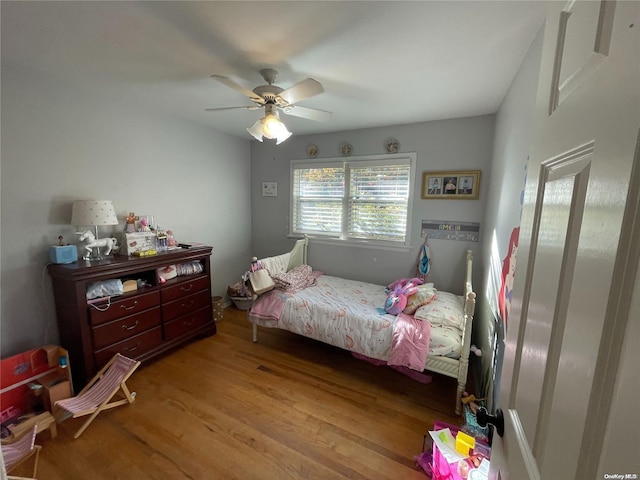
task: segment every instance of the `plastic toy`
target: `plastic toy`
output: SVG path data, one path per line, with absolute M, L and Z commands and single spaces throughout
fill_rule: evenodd
M 150 229 L 148 219 L 147 219 L 143 217 L 139 221 L 140 227 L 140 231 L 142 232 L 146 232 L 150 231 Z
M 135 222 L 140 218 L 136 216 L 135 216 L 134 212 L 129 212 L 129 213 L 125 219 L 126 220 L 125 227 L 125 232 L 130 233 L 136 232 L 135 231 Z

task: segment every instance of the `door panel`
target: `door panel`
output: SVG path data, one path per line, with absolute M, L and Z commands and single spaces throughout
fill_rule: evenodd
M 564 190 L 572 191 L 573 179 L 563 179 L 547 183 L 545 187 L 544 199 L 540 214 L 538 245 L 533 260 L 537 259 L 531 282 L 531 295 L 528 307 L 529 321 L 525 327 L 525 332 L 521 354 L 522 364 L 515 387 L 516 391 L 516 407 L 521 413 L 519 421 L 523 424 L 529 444 L 533 444 L 542 398 L 542 393 L 547 365 L 547 352 L 550 344 L 552 325 L 549 320 L 553 318 L 557 299 L 562 261 L 557 245 L 564 245 L 567 233 L 570 201 L 562 202 Z M 554 201 L 556 193 L 561 193 L 560 201 Z
M 616 376 L 627 324 L 629 291 L 638 296 L 640 285 L 624 285 L 627 296 L 619 295 L 618 278 L 634 278 L 638 260 L 626 262 L 618 256 L 630 257 L 630 249 L 622 248 L 633 235 L 624 222 L 628 198 L 638 198 L 638 182 L 628 183 L 636 157 L 640 109 L 640 2 L 570 2 L 566 5 L 550 1 L 544 41 L 536 110 L 536 126 L 528 170 L 539 174 L 527 177 L 518 252 L 518 266 L 514 286 L 498 405 L 505 413 L 505 437 L 494 435 L 490 479 L 573 479 L 602 478 L 602 465 L 611 465 L 610 459 L 601 455 L 613 441 L 602 433 L 609 431 L 608 417 L 618 418 L 615 412 L 599 411 L 593 408 L 613 406 L 611 384 Z M 626 458 L 637 458 L 637 442 L 633 442 L 633 433 L 617 433 L 628 436 L 630 442 L 614 439 Z M 633 392 L 636 386 L 617 384 L 617 392 Z M 596 23 L 595 29 L 575 28 Z M 592 426 L 594 416 L 598 416 L 597 431 Z M 640 473 L 606 471 L 610 474 Z
M 582 1 L 578 2 L 570 1 L 560 14 L 558 31 L 555 48 L 554 71 L 552 77 L 552 86 L 550 100 L 550 114 L 581 85 L 586 82 L 593 73 L 605 63 L 609 51 L 616 1 L 595 2 L 591 1 Z

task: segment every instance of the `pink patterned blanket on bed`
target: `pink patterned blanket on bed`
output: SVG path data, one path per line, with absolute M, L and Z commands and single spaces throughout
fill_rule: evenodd
M 418 371 L 424 369 L 429 348 L 430 324 L 401 313 L 398 317 L 379 313 L 378 308 L 383 306 L 386 296 L 383 286 L 323 275 L 318 277 L 316 285 L 296 291 L 284 291 L 275 289 L 262 295 L 249 312 L 249 320 L 257 325 L 288 330 L 344 349 L 369 358 L 384 361 L 390 365 L 405 367 Z

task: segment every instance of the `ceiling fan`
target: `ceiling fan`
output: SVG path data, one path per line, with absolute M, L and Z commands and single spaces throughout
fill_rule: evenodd
M 254 125 L 246 130 L 258 140 L 262 141 L 263 136 L 271 139 L 275 138 L 277 145 L 291 136 L 285 125 L 280 121 L 278 112 L 281 111 L 286 114 L 316 121 L 328 121 L 331 117 L 331 113 L 322 110 L 296 105 L 300 101 L 322 93 L 324 90 L 321 84 L 312 78 L 308 78 L 297 83 L 287 89 L 282 88 L 274 84 L 279 75 L 278 71 L 270 68 L 259 70 L 267 85 L 258 86 L 251 91 L 240 85 L 227 77 L 216 75 L 210 75 L 216 80 L 248 97 L 256 105 L 248 106 L 209 108 L 204 110 L 209 111 L 240 109 L 255 110 L 261 108 L 265 108 L 265 116 L 257 121 Z

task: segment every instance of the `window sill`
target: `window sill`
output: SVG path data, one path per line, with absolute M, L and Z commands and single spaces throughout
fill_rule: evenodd
M 296 234 L 289 234 L 288 238 L 300 239 L 306 236 L 311 241 L 318 244 L 332 245 L 337 246 L 362 248 L 403 252 L 410 252 L 414 248 L 410 245 L 398 245 L 387 243 L 380 243 L 368 240 L 346 239 L 335 238 L 335 237 L 316 236 L 309 234 L 302 235 Z

